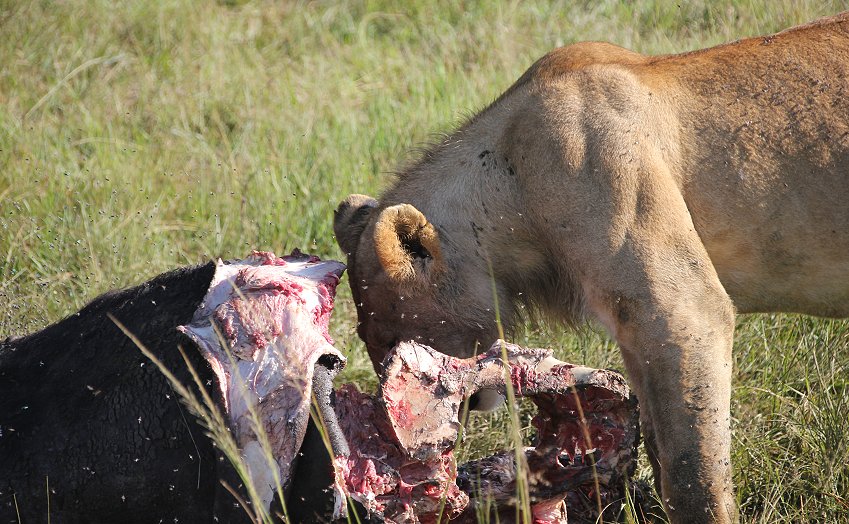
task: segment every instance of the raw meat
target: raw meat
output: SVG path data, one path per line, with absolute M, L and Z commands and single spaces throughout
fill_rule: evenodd
M 489 351 L 473 359 L 456 359 L 414 342 L 402 342 L 386 358 L 379 399 L 366 395 L 347 385 L 336 394 L 336 413 L 351 450 L 349 456 L 336 458 L 347 492 L 356 500 L 388 522 L 440 522 L 459 517 L 460 521 L 476 522 L 476 512 L 492 505 L 505 516 L 513 511 L 516 493 L 514 452 L 505 452 L 456 468 L 452 451 L 458 439 L 460 407 L 467 397 L 486 388 L 504 394 L 510 386 L 517 396 L 530 397 L 540 410 L 533 421 L 538 433 L 536 445 L 525 449 L 532 514 L 535 522 L 567 522 L 595 521 L 599 502 L 604 506 L 623 497 L 627 478 L 635 467 L 639 432 L 636 402 L 621 375 L 614 372 L 572 365 L 553 359 L 551 350 L 527 349 L 499 340 Z

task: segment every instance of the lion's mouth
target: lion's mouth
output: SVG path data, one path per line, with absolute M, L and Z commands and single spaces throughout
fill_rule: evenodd
M 448 518 L 474 522 L 481 511 L 511 512 L 517 503 L 516 452 L 508 451 L 455 467 L 453 452 L 458 436 L 460 407 L 467 397 L 487 389 L 504 395 L 510 387 L 517 396 L 530 398 L 540 411 L 532 421 L 538 433 L 535 445 L 524 449 L 524 466 L 528 481 L 528 498 L 536 522 L 565 522 L 568 510 L 569 522 L 594 521 L 602 507 L 624 497 L 625 481 L 635 467 L 638 435 L 636 402 L 619 373 L 571 365 L 552 358 L 550 350 L 526 349 L 499 340 L 488 352 L 472 359 L 456 359 L 413 342 L 402 343 L 387 357 L 379 399 L 359 392 L 352 386 L 345 386 L 337 392 L 335 411 L 350 448 L 350 455 L 335 459 L 346 491 L 369 510 L 387 522 L 425 522 Z

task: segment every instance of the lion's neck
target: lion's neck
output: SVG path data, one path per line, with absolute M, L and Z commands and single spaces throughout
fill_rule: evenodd
M 508 155 L 498 145 L 503 133 L 503 123 L 511 121 L 505 113 L 510 108 L 501 108 L 496 104 L 428 152 L 420 162 L 407 169 L 381 199 L 384 206 L 402 203 L 414 204 L 437 228 L 441 236 L 445 256 L 453 258 L 452 262 L 484 275 L 481 286 L 488 286 L 487 290 L 471 291 L 492 293 L 491 284 L 494 276 L 501 303 L 509 315 L 521 302 L 531 303 L 546 311 L 555 302 L 561 318 L 563 311 L 563 298 L 562 287 L 570 285 L 547 253 L 521 197 L 520 183 Z

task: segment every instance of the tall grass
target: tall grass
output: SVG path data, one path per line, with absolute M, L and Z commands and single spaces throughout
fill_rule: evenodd
M 332 236 L 331 213 L 337 202 L 350 192 L 378 193 L 391 172 L 422 145 L 496 97 L 536 58 L 554 46 L 581 40 L 607 40 L 648 54 L 684 51 L 775 30 L 847 8 L 846 2 L 822 0 L 612 1 L 413 2 L 395 1 L 326 2 L 206 1 L 113 2 L 104 0 L 0 1 L 0 335 L 23 334 L 60 319 L 106 289 L 131 285 L 174 266 L 201 262 L 213 256 L 242 257 L 251 249 L 286 251 L 296 246 L 324 257 L 341 258 Z M 736 374 L 733 397 L 735 478 L 744 519 L 750 522 L 842 522 L 849 511 L 849 449 L 847 443 L 849 328 L 846 322 L 787 316 L 750 316 L 739 320 L 735 349 Z M 560 348 L 558 357 L 594 366 L 624 368 L 613 343 L 592 330 L 570 335 L 554 327 L 528 327 L 515 342 Z M 349 293 L 342 286 L 331 331 L 351 360 L 341 379 L 371 386 L 375 380 L 355 331 L 355 316 Z M 510 445 L 509 419 L 473 416 L 468 438 L 474 451 Z

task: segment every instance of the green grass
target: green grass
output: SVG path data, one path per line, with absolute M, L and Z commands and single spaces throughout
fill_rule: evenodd
M 331 232 L 332 209 L 348 192 L 378 193 L 393 171 L 425 143 L 493 99 L 539 56 L 554 46 L 581 40 L 606 40 L 646 53 L 686 51 L 749 35 L 767 33 L 846 8 L 845 2 L 802 0 L 641 1 L 421 3 L 381 1 L 346 3 L 240 1 L 202 2 L 0 1 L 0 336 L 30 332 L 63 317 L 107 289 L 134 284 L 175 266 L 201 262 L 213 256 L 242 257 L 252 248 L 284 252 L 296 246 L 324 257 L 341 258 Z M 746 522 L 842 522 L 849 513 L 849 398 L 849 327 L 846 322 L 787 316 L 741 317 L 735 346 L 734 457 L 738 495 Z M 546 326 L 527 328 L 515 342 L 559 348 L 560 358 L 599 367 L 623 367 L 613 344 L 591 331 L 575 335 Z M 342 286 L 331 331 L 351 361 L 342 378 L 370 387 L 375 381 L 355 331 L 355 315 L 348 290 Z M 506 414 L 472 420 L 473 453 L 505 446 L 509 439 Z

